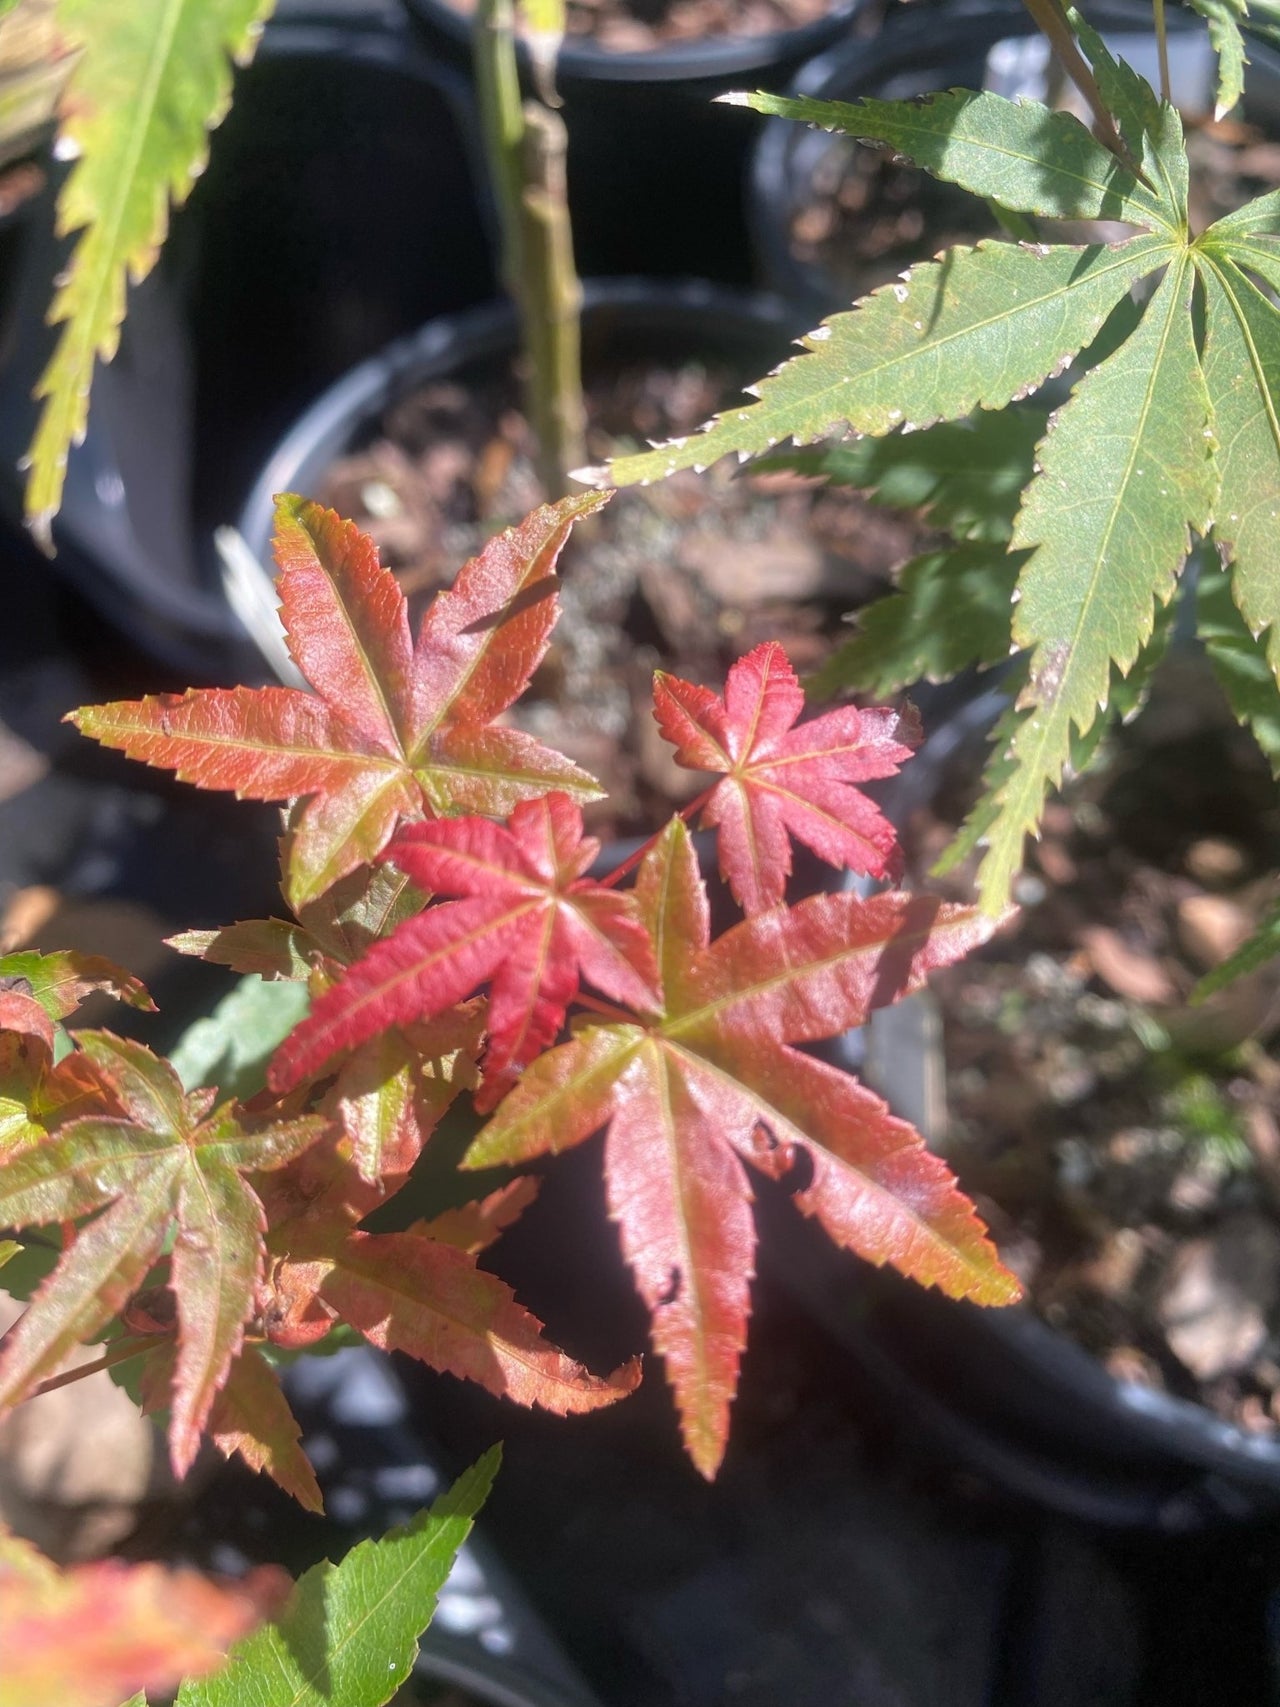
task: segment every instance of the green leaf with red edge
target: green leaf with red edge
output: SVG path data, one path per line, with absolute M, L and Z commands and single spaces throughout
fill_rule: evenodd
M 215 929 L 191 930 L 165 939 L 177 952 L 270 980 L 304 981 L 331 962 L 330 972 L 353 962 L 374 943 L 425 906 L 430 897 L 414 885 L 406 874 L 386 864 L 361 866 L 330 888 L 322 897 L 301 909 L 297 923 L 275 918 L 243 921 Z M 283 841 L 282 877 L 287 876 L 288 836 Z
M 654 679 L 654 715 L 664 736 L 676 747 L 676 762 L 690 769 L 723 773 L 703 807 L 703 822 L 717 827 L 721 871 L 743 909 L 750 915 L 781 903 L 791 866 L 790 834 L 835 866 L 878 877 L 892 873 L 900 863 L 895 833 L 881 811 L 855 784 L 895 774 L 920 739 L 915 713 L 842 707 L 799 725 L 805 695 L 781 645 L 767 641 L 736 662 L 728 671 L 724 696 L 658 671 Z
M 308 1511 L 323 1512 L 323 1499 L 313 1469 L 301 1447 L 301 1429 L 286 1400 L 276 1372 L 257 1347 L 246 1343 L 230 1366 L 224 1385 L 216 1395 L 206 1426 L 208 1436 L 227 1459 L 237 1452 L 252 1470 L 266 1474 Z M 147 1354 L 140 1384 L 143 1409 L 148 1415 L 169 1409 L 176 1350 L 171 1340 Z
M 143 1011 L 155 1012 L 155 1005 L 141 981 L 102 956 L 68 950 L 45 954 L 24 950 L 0 957 L 0 984 L 12 979 L 26 980 L 30 994 L 53 1020 L 65 1019 L 92 993 L 102 991 L 114 996 Z
M 406 600 L 367 536 L 318 505 L 288 494 L 278 500 L 276 541 L 282 616 L 291 653 L 315 694 L 281 687 L 198 690 L 82 709 L 69 715 L 81 732 L 203 787 L 261 800 L 306 799 L 293 824 L 286 888 L 291 905 L 299 909 L 383 849 L 401 819 L 469 811 L 503 816 L 519 801 L 559 788 L 586 799 L 599 795 L 593 779 L 528 735 L 491 722 L 521 694 L 543 654 L 557 614 L 555 563 L 575 519 L 598 509 L 606 497 L 589 493 L 543 507 L 487 544 L 428 609 L 416 645 L 410 635 Z
M 191 1570 L 111 1560 L 60 1569 L 29 1542 L 0 1530 L 0 1707 L 114 1707 L 133 1690 L 167 1694 L 183 1677 L 196 1678 L 219 1667 L 231 1645 L 281 1609 L 292 1584 L 276 1567 L 259 1567 L 236 1583 L 218 1583 Z
M 795 1199 L 840 1245 L 954 1296 L 997 1305 L 1019 1297 L 1019 1283 L 1001 1265 L 982 1224 L 943 1163 L 927 1152 L 918 1134 L 853 1077 L 788 1046 L 837 1034 L 920 987 L 931 970 L 956 960 L 990 936 L 992 919 L 929 896 L 827 894 L 758 914 L 711 941 L 706 896 L 688 831 L 678 818 L 669 825 L 642 863 L 635 894 L 654 939 L 664 1001 L 656 1016 L 631 1023 L 591 1025 L 532 1064 L 472 1145 L 463 1165 L 482 1167 L 556 1153 L 607 1126 L 606 1163 L 609 1209 L 653 1321 L 692 1461 L 710 1478 L 721 1463 L 747 1324 L 755 1241 L 745 1160 L 774 1178 L 785 1175 L 798 1154 L 808 1157 L 812 1177 Z
M 491 982 L 483 1106 L 492 1106 L 515 1074 L 555 1040 L 583 976 L 605 994 L 643 1009 L 655 999 L 653 951 L 633 899 L 582 876 L 598 854 L 598 842 L 582 835 L 582 812 L 567 796 L 556 793 L 515 807 L 508 828 L 474 816 L 409 826 L 395 838 L 388 855 L 418 883 L 438 894 L 465 897 L 429 907 L 376 946 L 314 1005 L 312 1013 L 283 1044 L 271 1068 L 271 1085 L 283 1092 L 320 1069 L 336 1054 L 388 1029 L 441 1013 L 485 982 Z
M 242 1174 L 281 1167 L 318 1139 L 328 1123 L 322 1116 L 251 1127 L 232 1103 L 212 1108 L 214 1092 L 185 1093 L 172 1069 L 142 1046 L 104 1033 L 81 1033 L 78 1047 L 115 1092 L 124 1115 L 78 1118 L 47 1140 L 0 1165 L 0 1224 L 18 1228 L 89 1217 L 26 1312 L 0 1342 L 0 1408 L 7 1409 L 29 1395 L 75 1346 L 97 1336 L 141 1287 L 172 1236 L 168 1275 L 177 1307 L 178 1343 L 169 1446 L 178 1475 L 189 1467 L 219 1385 L 240 1346 L 262 1268 L 265 1220 L 261 1202 Z

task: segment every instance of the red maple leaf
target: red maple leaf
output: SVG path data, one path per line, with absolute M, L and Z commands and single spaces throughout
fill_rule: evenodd
M 488 544 L 426 612 L 416 645 L 411 640 L 405 597 L 369 539 L 333 512 L 289 494 L 279 500 L 276 514 L 281 612 L 291 653 L 314 693 L 284 687 L 207 689 L 84 708 L 68 716 L 84 734 L 198 785 L 260 800 L 306 799 L 294 823 L 287 877 L 287 895 L 296 909 L 383 849 L 400 820 L 467 811 L 503 816 L 518 802 L 558 788 L 587 799 L 600 794 L 593 779 L 525 733 L 492 723 L 523 691 L 545 650 L 557 613 L 554 566 L 575 519 L 598 508 L 605 498 L 592 493 L 544 507 Z
M 692 1461 L 710 1478 L 721 1461 L 748 1318 L 755 1240 L 746 1162 L 777 1178 L 786 1174 L 799 1153 L 808 1158 L 812 1176 L 795 1201 L 841 1245 L 955 1296 L 995 1305 L 1016 1299 L 1020 1286 L 1001 1265 L 976 1214 L 944 1164 L 926 1150 L 918 1134 L 854 1077 L 790 1046 L 835 1035 L 920 986 L 930 970 L 958 958 L 989 935 L 994 923 L 974 910 L 905 894 L 823 895 L 758 914 L 711 942 L 706 894 L 687 829 L 678 818 L 671 823 L 641 864 L 636 896 L 657 948 L 664 1000 L 655 1015 L 629 1023 L 591 1024 L 532 1064 L 468 1151 L 467 1167 L 517 1162 L 574 1145 L 604 1126 L 609 1210 L 653 1322 L 653 1345 L 664 1356 Z
M 387 855 L 425 889 L 464 898 L 429 907 L 374 947 L 325 995 L 281 1047 L 272 1066 L 271 1083 L 282 1092 L 314 1073 L 333 1056 L 387 1029 L 438 1014 L 491 981 L 483 1106 L 492 1106 L 515 1074 L 555 1040 L 582 976 L 608 996 L 642 1009 L 654 1001 L 656 972 L 650 941 L 633 899 L 582 876 L 599 852 L 599 843 L 582 835 L 582 811 L 566 796 L 558 793 L 517 805 L 507 827 L 474 816 L 408 826 L 395 838 Z
M 744 911 L 751 915 L 782 902 L 791 865 L 789 832 L 834 866 L 876 876 L 892 873 L 897 856 L 896 834 L 881 812 L 854 784 L 894 774 L 920 739 L 914 714 L 842 707 L 797 726 L 805 697 L 782 646 L 767 641 L 736 662 L 728 672 L 723 699 L 712 691 L 661 672 L 655 673 L 654 713 L 663 735 L 675 745 L 677 763 L 695 770 L 724 773 L 724 779 L 712 787 L 703 811 L 704 822 L 718 827 L 721 870 Z
M 215 1108 L 213 1090 L 186 1094 L 171 1067 L 142 1046 L 102 1032 L 79 1033 L 78 1046 L 121 1111 L 75 1119 L 0 1165 L 0 1224 L 17 1228 L 71 1222 L 89 1215 L 22 1317 L 0 1340 L 0 1411 L 15 1405 L 58 1369 L 71 1349 L 97 1336 L 141 1288 L 173 1235 L 167 1266 L 177 1314 L 177 1351 L 171 1400 L 170 1447 L 175 1469 L 181 1476 L 192 1463 L 214 1398 L 240 1345 L 263 1267 L 265 1218 L 261 1200 L 242 1175 L 281 1167 L 315 1142 L 330 1124 L 319 1116 L 254 1126 L 229 1102 Z

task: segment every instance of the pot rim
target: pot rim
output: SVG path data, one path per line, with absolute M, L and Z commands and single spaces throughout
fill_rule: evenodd
M 499 300 L 434 320 L 361 363 L 318 395 L 278 440 L 242 508 L 237 528 L 256 561 L 271 575 L 269 547 L 275 494 L 308 489 L 324 465 L 343 452 L 360 428 L 415 385 L 444 372 L 462 360 L 485 359 L 513 346 L 519 332 L 516 311 L 510 301 Z M 583 318 L 621 311 L 641 322 L 646 316 L 703 319 L 709 329 L 733 325 L 745 332 L 752 324 L 783 339 L 804 329 L 795 307 L 773 293 L 737 290 L 699 280 L 616 278 L 583 282 Z
M 787 95 L 850 101 L 875 96 L 887 78 L 916 68 L 944 70 L 948 62 L 984 44 L 987 51 L 1002 39 L 1036 35 L 1038 27 L 1019 0 L 958 0 L 940 12 L 918 8 L 893 16 L 874 39 L 843 41 L 807 63 L 786 90 Z M 850 307 L 847 295 L 819 263 L 797 259 L 788 240 L 788 226 L 794 198 L 792 157 L 798 143 L 810 133 L 792 120 L 770 115 L 762 127 L 749 162 L 746 194 L 748 227 L 766 285 L 827 314 Z M 1244 101 L 1259 97 L 1268 116 L 1280 113 L 1280 55 L 1251 37 Z M 1087 7 L 1088 20 L 1103 33 L 1150 33 L 1150 11 L 1140 0 L 1105 0 Z M 1189 31 L 1203 26 L 1196 15 L 1176 7 L 1169 15 L 1170 30 Z M 938 88 L 954 86 L 943 79 Z
M 720 82 L 729 77 L 763 71 L 780 61 L 806 59 L 840 38 L 876 0 L 837 0 L 826 15 L 807 24 L 748 37 L 715 36 L 632 52 L 609 50 L 588 38 L 566 37 L 557 62 L 557 78 L 569 82 L 672 83 Z M 470 53 L 471 26 L 469 17 L 443 0 L 405 0 L 417 24 L 442 34 L 458 49 Z M 523 43 L 517 44 L 523 68 L 528 69 L 528 53 Z

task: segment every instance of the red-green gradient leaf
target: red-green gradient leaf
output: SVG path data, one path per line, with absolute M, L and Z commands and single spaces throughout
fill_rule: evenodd
M 600 793 L 593 779 L 525 734 L 489 727 L 523 690 L 543 654 L 557 613 L 555 563 L 575 519 L 600 507 L 606 497 L 588 493 L 543 508 L 487 545 L 428 610 L 416 648 L 411 645 L 405 599 L 368 539 L 329 510 L 288 494 L 278 500 L 276 541 L 282 614 L 291 652 L 315 693 L 286 688 L 198 690 L 82 709 L 69 717 L 82 732 L 204 788 L 225 789 L 255 800 L 305 800 L 295 819 L 285 888 L 292 905 L 300 909 L 382 850 L 400 820 L 476 809 L 499 815 L 554 786 L 584 799 Z
M 854 784 L 893 775 L 920 739 L 914 715 L 843 707 L 796 726 L 804 707 L 804 693 L 781 645 L 767 641 L 734 664 L 728 672 L 724 697 L 661 672 L 654 677 L 655 716 L 664 736 L 675 745 L 677 762 L 694 770 L 725 773 L 704 807 L 704 822 L 718 827 L 721 870 L 745 912 L 755 913 L 781 903 L 791 868 L 791 835 L 835 866 L 878 877 L 890 872 L 897 858 L 897 837 L 879 809 Z
M 999 922 L 967 906 L 944 902 L 932 895 L 884 892 L 866 899 L 849 893 L 815 895 L 789 908 L 748 919 L 717 939 L 689 970 L 689 994 L 682 1013 L 671 1017 L 672 1034 L 691 1041 L 727 1030 L 781 1042 L 815 1041 L 863 1024 L 872 1010 L 892 1004 L 922 987 L 929 973 L 964 957 L 985 942 Z
M 335 707 L 369 746 L 394 758 L 413 744 L 414 733 L 406 716 L 411 688 L 412 647 L 406 602 L 392 573 L 380 564 L 375 543 L 334 513 L 288 493 L 276 501 L 274 551 L 280 573 L 281 617 L 295 664 L 323 701 Z
M 24 1314 L 0 1343 L 0 1409 L 15 1405 L 56 1369 L 76 1345 L 92 1339 L 129 1304 L 170 1240 L 169 1279 L 177 1309 L 178 1333 L 169 1443 L 175 1469 L 181 1476 L 193 1460 L 217 1390 L 239 1349 L 262 1269 L 265 1220 L 261 1202 L 240 1173 L 281 1168 L 316 1141 L 329 1123 L 320 1116 L 247 1128 L 232 1104 L 209 1113 L 213 1092 L 184 1094 L 171 1068 L 140 1045 L 99 1033 L 85 1033 L 79 1039 L 86 1058 L 114 1091 L 128 1118 L 85 1118 L 66 1123 L 54 1137 L 0 1164 L 0 1223 L 18 1228 L 94 1217 L 84 1224 Z
M 113 1707 L 136 1691 L 166 1695 L 185 1677 L 198 1677 L 218 1667 L 232 1644 L 281 1609 L 292 1584 L 275 1567 L 259 1567 L 234 1584 L 218 1584 L 190 1570 L 112 1560 L 60 1569 L 23 1539 L 0 1532 L 0 1707 Z
M 313 1469 L 301 1447 L 301 1430 L 287 1403 L 276 1372 L 254 1346 L 245 1345 L 231 1367 L 225 1385 L 217 1395 L 208 1422 L 208 1434 L 225 1457 L 237 1452 L 253 1470 L 266 1474 L 306 1509 L 319 1513 L 324 1510 L 322 1495 Z
M 652 1319 L 652 1338 L 676 1397 L 686 1447 L 696 1467 L 706 1478 L 714 1477 L 723 1456 L 749 1314 L 755 1240 L 751 1190 L 744 1171 L 717 1131 L 714 1109 L 704 1109 L 692 1096 L 679 1062 L 652 1045 L 639 1051 L 616 1083 L 613 1119 L 609 1123 L 605 1154 L 609 1214 L 619 1227 L 623 1253 Z
M 433 1017 L 490 981 L 486 1098 L 490 1106 L 512 1076 L 553 1042 L 583 977 L 605 994 L 643 1009 L 655 999 L 656 970 L 649 936 L 632 899 L 582 877 L 598 851 L 598 843 L 582 835 L 582 812 L 567 796 L 557 794 L 516 806 L 508 828 L 473 816 L 405 828 L 388 853 L 423 889 L 464 898 L 430 907 L 378 945 L 323 997 L 277 1053 L 270 1082 L 282 1092 L 318 1070 L 339 1050 L 350 1048 L 387 1028 Z
M 155 1005 L 140 980 L 102 956 L 70 951 L 43 954 L 32 951 L 20 951 L 0 957 L 0 980 L 15 978 L 25 980 L 30 987 L 30 994 L 54 1020 L 66 1018 L 92 993 L 100 991 L 108 993 L 143 1011 L 155 1012 Z
M 1018 1283 L 995 1263 L 985 1228 L 943 1162 L 928 1151 L 915 1127 L 891 1114 L 884 1101 L 845 1072 L 790 1048 L 762 1054 L 747 1046 L 725 1050 L 715 1106 L 724 1133 L 745 1157 L 772 1178 L 785 1178 L 801 1150 L 812 1164 L 812 1181 L 793 1196 L 798 1208 L 819 1221 L 833 1240 L 879 1266 L 887 1262 L 921 1284 L 938 1286 L 950 1296 L 990 1305 L 1010 1304 L 1020 1296 Z M 738 1085 L 749 1085 L 749 1095 L 738 1094 Z M 772 1141 L 761 1139 L 762 1122 Z
M 849 1075 L 786 1046 L 835 1035 L 919 986 L 929 971 L 957 959 L 992 933 L 994 920 L 924 895 L 825 896 L 763 913 L 708 942 L 706 897 L 688 830 L 675 818 L 642 862 L 636 890 L 642 916 L 653 936 L 664 990 L 660 1014 L 628 1024 L 591 1025 L 532 1064 L 469 1149 L 463 1165 L 479 1167 L 555 1153 L 605 1127 L 608 1200 L 675 1391 L 687 1450 L 704 1475 L 714 1476 L 723 1453 L 748 1313 L 755 1239 L 743 1158 L 780 1179 L 803 1152 L 812 1175 L 795 1200 L 841 1245 L 954 1295 L 993 1304 L 1012 1302 L 1020 1293 L 944 1164 L 927 1152 L 917 1133 Z
M 510 1226 L 537 1197 L 540 1182 L 536 1178 L 525 1176 L 513 1180 L 479 1200 L 475 1200 L 442 1212 L 428 1220 L 417 1223 L 412 1230 L 424 1237 L 453 1246 L 474 1256 L 487 1248 Z
M 469 1253 L 411 1232 L 400 1234 L 353 1234 L 340 1249 L 319 1290 L 324 1301 L 381 1349 L 400 1351 L 426 1362 L 436 1369 L 474 1380 L 490 1391 L 526 1406 L 538 1406 L 562 1415 L 594 1410 L 617 1401 L 635 1388 L 641 1375 L 638 1359 L 601 1379 L 544 1339 L 539 1322 L 516 1301 L 509 1288 L 495 1276 L 478 1269 Z

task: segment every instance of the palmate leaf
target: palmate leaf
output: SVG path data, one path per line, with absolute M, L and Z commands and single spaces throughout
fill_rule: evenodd
M 1079 205 L 1110 206 L 1148 231 L 1109 249 L 1001 245 L 953 250 L 827 322 L 803 353 L 758 386 L 758 402 L 726 413 L 700 435 L 616 462 L 608 472 L 621 485 L 731 453 L 752 456 L 788 437 L 809 441 L 840 425 L 873 436 L 1007 403 L 1086 345 L 1089 316 L 1116 305 L 1109 344 L 1050 423 L 1014 530 L 1013 547 L 1027 554 L 1011 594 L 1013 644 L 1031 653 L 1019 714 L 1006 719 L 990 775 L 995 792 L 973 819 L 990 845 L 980 876 L 984 906 L 1000 910 L 1048 789 L 1087 742 L 1115 684 L 1133 667 L 1183 564 L 1192 535 L 1211 527 L 1232 567 L 1233 597 L 1272 674 L 1280 678 L 1280 577 L 1275 574 L 1275 540 L 1280 511 L 1280 312 L 1253 280 L 1280 287 L 1280 194 L 1268 195 L 1194 237 L 1187 216 L 1188 165 L 1179 116 L 1075 14 L 1070 18 L 1140 177 L 1033 105 L 954 93 L 918 105 L 870 103 L 847 114 L 806 107 L 806 116 L 876 138 L 951 180 L 1022 210 L 1067 208 L 1071 175 L 1086 181 Z M 873 647 L 895 648 L 897 664 L 935 672 L 957 664 L 963 646 L 908 645 L 902 622 L 914 598 L 923 617 L 945 570 L 932 563 L 909 577 L 906 607 L 890 605 L 852 656 L 860 679 L 889 686 L 895 658 L 877 675 Z M 970 608 L 972 658 L 993 656 L 998 641 L 986 607 Z M 1145 274 L 1164 274 L 1142 311 L 1130 313 L 1127 294 Z M 1196 318 L 1201 292 L 1205 311 L 1202 350 Z
M 1213 412 L 1213 428 L 1219 443 L 1220 494 L 1215 516 L 1215 536 L 1231 558 L 1233 594 L 1251 634 L 1262 641 L 1271 672 L 1280 678 L 1280 576 L 1276 572 L 1276 542 L 1280 519 L 1280 313 L 1231 259 L 1236 232 L 1213 226 L 1202 241 L 1200 274 L 1207 298 L 1204 373 Z M 1238 227 L 1242 248 L 1249 235 Z
M 148 1690 L 164 1696 L 184 1677 L 197 1677 L 222 1665 L 228 1649 L 267 1617 L 277 1614 L 290 1584 L 275 1567 L 260 1567 L 236 1583 L 217 1583 L 191 1570 L 111 1560 L 60 1569 L 26 1540 L 0 1530 L 0 1707 L 116 1707 L 131 1691 Z
M 80 53 L 62 100 L 61 147 L 76 163 L 58 198 L 57 225 L 60 235 L 78 233 L 69 264 L 60 279 L 48 318 L 63 325 L 54 353 L 36 389 L 44 405 L 31 449 L 25 509 L 37 537 L 48 545 L 51 520 L 59 508 L 69 448 L 83 438 L 94 365 L 116 354 L 128 280 L 136 283 L 150 271 L 167 230 L 169 205 L 183 202 L 207 156 L 207 132 L 222 119 L 230 100 L 232 63 L 249 60 L 274 0 L 58 0 L 57 25 L 67 47 Z
M 1169 257 L 1169 241 L 1161 236 L 1138 236 L 1114 247 L 1068 248 L 989 242 L 949 251 L 942 261 L 922 263 L 800 340 L 805 351 L 757 385 L 758 402 L 729 410 L 703 431 L 643 453 L 617 458 L 606 469 L 583 471 L 592 481 L 617 486 L 651 482 L 686 467 L 704 468 L 729 453 L 743 458 L 765 452 L 789 438 L 807 444 L 842 426 L 877 436 L 908 424 L 916 428 L 1007 404 L 1058 372 L 1097 334 L 1110 312 L 1135 283 Z
M 1056 416 L 1040 452 L 1041 475 L 1029 488 L 1013 534 L 1014 548 L 1036 549 L 1020 578 L 1012 631 L 1015 644 L 1033 650 L 1021 703 L 1028 713 L 1012 737 L 1009 774 L 998 795 L 979 881 L 990 904 L 1001 906 L 1021 861 L 1024 837 L 1038 821 L 1046 788 L 1060 782 L 1074 730 L 1086 735 L 1108 699 L 1112 664 L 1126 674 L 1152 631 L 1156 606 L 1169 603 L 1190 545 L 1191 530 L 1206 531 L 1217 492 L 1208 396 L 1195 347 L 1191 310 L 1193 269 L 1187 260 L 1171 266 L 1135 334 L 1080 382 L 1071 400 Z
M 816 698 L 826 698 L 844 689 L 885 697 L 922 681 L 945 682 L 971 665 L 986 666 L 1005 661 L 1011 650 L 1012 594 L 1028 553 L 1010 552 L 998 544 L 981 542 L 928 552 L 906 563 L 898 573 L 897 589 L 858 614 L 856 635 L 834 653 L 807 679 L 806 688 Z
M 182 1685 L 177 1707 L 352 1707 L 382 1707 L 410 1676 L 421 1633 L 431 1621 L 440 1591 L 490 1489 L 501 1458 L 496 1446 L 408 1525 L 378 1540 L 361 1541 L 336 1566 L 326 1561 L 305 1573 L 278 1619 L 236 1644 L 224 1669 L 206 1679 Z
M 1100 143 L 1075 116 L 1028 101 L 1011 101 L 992 93 L 953 89 L 908 103 L 868 99 L 852 103 L 761 93 L 721 96 L 721 100 L 884 145 L 936 176 L 1019 212 L 1050 217 L 1115 219 L 1142 226 L 1164 227 L 1169 212 L 1157 194 Z
M 297 911 L 382 851 L 400 819 L 471 811 L 503 816 L 518 802 L 557 789 L 588 800 L 600 792 L 592 778 L 530 736 L 492 721 L 522 693 L 545 650 L 557 613 L 554 567 L 574 520 L 599 508 L 606 498 L 589 494 L 544 507 L 491 542 L 429 606 L 416 644 L 412 643 L 405 598 L 368 537 L 314 503 L 286 495 L 276 511 L 281 612 L 291 653 L 316 694 L 285 688 L 199 690 L 83 709 L 69 715 L 81 732 L 206 788 L 234 790 L 241 797 L 268 800 L 308 797 L 292 825 L 286 877 L 287 898 Z
M 1023 489 L 1035 471 L 1035 449 L 1049 421 L 1045 411 L 1020 405 L 1001 412 L 984 411 L 967 420 L 941 422 L 920 432 L 858 439 L 773 453 L 754 462 L 753 472 L 788 471 L 859 489 L 883 505 L 920 510 L 929 525 L 964 541 L 1007 543 Z
M 447 1373 L 477 1381 L 495 1394 L 562 1414 L 591 1411 L 626 1396 L 639 1380 L 639 1364 L 632 1361 L 606 1377 L 596 1377 L 545 1338 L 540 1324 L 497 1276 L 477 1268 L 476 1258 L 534 1195 L 526 1185 L 457 1210 L 442 1226 L 421 1222 L 398 1234 L 357 1231 L 359 1223 L 403 1186 L 436 1119 L 470 1077 L 456 1062 L 471 1062 L 483 1017 L 482 1002 L 450 1009 L 429 1025 L 371 1038 L 346 1058 L 322 1106 L 342 1120 L 342 1128 L 260 1184 L 269 1220 L 267 1271 L 258 1293 L 258 1319 L 268 1340 L 291 1350 L 314 1344 L 340 1317 L 381 1349 L 401 1351 Z M 388 1059 L 398 1070 L 388 1074 L 381 1067 Z M 346 1105 L 359 1102 L 358 1117 Z
M 1202 562 L 1197 590 L 1197 628 L 1215 675 L 1238 722 L 1248 726 L 1276 776 L 1280 778 L 1280 685 L 1269 667 L 1262 644 L 1251 635 L 1231 595 L 1230 577 L 1218 566 Z
M 641 1008 L 654 998 L 652 950 L 632 899 L 582 876 L 599 852 L 599 843 L 582 835 L 582 811 L 559 793 L 516 806 L 508 828 L 474 816 L 409 826 L 394 840 L 388 855 L 423 888 L 464 899 L 433 906 L 402 924 L 317 1001 L 311 1015 L 282 1046 L 271 1069 L 271 1085 L 283 1093 L 316 1072 L 336 1054 L 395 1026 L 435 1017 L 491 979 L 484 1102 L 492 1106 L 512 1075 L 554 1041 L 583 976 L 605 994 Z
M 7 1409 L 29 1395 L 75 1346 L 98 1335 L 142 1286 L 172 1233 L 168 1278 L 176 1304 L 178 1335 L 169 1439 L 172 1461 L 179 1476 L 189 1468 L 216 1392 L 241 1344 L 263 1264 L 263 1205 L 242 1174 L 282 1167 L 317 1140 L 329 1124 L 320 1116 L 248 1127 L 232 1103 L 213 1109 L 214 1092 L 184 1093 L 173 1069 L 140 1045 L 103 1033 L 81 1033 L 78 1048 L 120 1103 L 121 1117 L 87 1117 L 67 1123 L 45 1142 L 19 1153 L 0 1166 L 0 1223 L 16 1228 L 63 1223 L 91 1214 L 25 1313 L 0 1342 L 0 1408 Z
M 888 875 L 899 857 L 895 831 L 874 803 L 854 785 L 895 774 L 920 740 L 915 714 L 844 707 L 797 726 L 805 696 L 781 645 L 767 641 L 736 662 L 728 672 L 724 696 L 659 671 L 654 676 L 654 715 L 680 766 L 724 775 L 709 792 L 701 819 L 717 828 L 721 871 L 743 910 L 750 915 L 782 902 L 791 868 L 791 834 L 835 867 L 878 877 Z
M 664 991 L 661 1012 L 633 1023 L 591 1024 L 531 1066 L 468 1151 L 465 1166 L 484 1167 L 559 1152 L 605 1127 L 609 1212 L 619 1225 L 623 1250 L 653 1318 L 653 1342 L 666 1361 L 691 1459 L 710 1478 L 722 1459 L 747 1323 L 755 1241 L 744 1160 L 779 1178 L 802 1153 L 812 1165 L 812 1180 L 796 1199 L 842 1245 L 955 1295 L 993 1304 L 1015 1299 L 1018 1283 L 1001 1267 L 978 1219 L 941 1162 L 927 1153 L 917 1133 L 853 1078 L 787 1045 L 832 1036 L 921 985 L 928 971 L 957 958 L 990 934 L 991 921 L 927 897 L 827 895 L 760 914 L 710 942 L 707 898 L 688 831 L 676 818 L 642 863 L 636 894 L 653 936 Z

